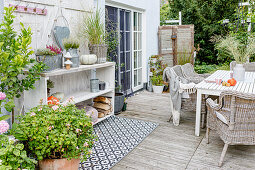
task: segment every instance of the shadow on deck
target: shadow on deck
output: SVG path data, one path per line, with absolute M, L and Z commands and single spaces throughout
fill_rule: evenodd
M 150 170 L 181 169 L 221 169 L 217 166 L 223 146 L 223 143 L 217 135 L 212 132 L 210 138 L 210 144 L 206 144 L 205 135 L 205 130 L 202 130 L 199 138 L 194 135 L 195 123 L 195 112 L 188 112 L 182 113 L 181 118 L 180 125 L 176 127 L 171 122 L 167 122 L 170 115 L 169 98 L 169 94 L 165 94 L 159 95 L 145 91 L 139 93 L 139 94 L 128 99 L 128 110 L 119 115 L 123 117 L 159 123 L 159 125 L 155 131 L 151 134 L 137 147 L 115 166 L 112 168 L 113 170 L 134 169 L 141 170 L 146 169 Z M 226 155 L 222 169 L 255 169 L 255 146 L 230 146 Z

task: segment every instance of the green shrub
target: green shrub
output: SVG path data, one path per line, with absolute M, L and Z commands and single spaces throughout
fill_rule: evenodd
M 161 75 L 153 75 L 151 78 L 152 85 L 159 86 L 163 86 L 163 76 Z
M 81 160 L 84 162 L 91 153 L 91 150 L 94 143 L 95 136 L 93 133 L 93 125 L 90 117 L 86 115 L 84 110 L 80 110 L 75 107 L 75 105 L 70 103 L 74 99 L 70 98 L 69 100 L 62 105 L 40 105 L 34 108 L 23 116 L 18 119 L 19 124 L 14 124 L 12 132 L 16 139 L 23 141 L 28 148 L 27 149 L 40 160 L 44 159 L 77 158 L 82 154 Z
M 20 168 L 21 169 L 35 169 L 35 165 L 37 162 L 36 160 L 32 159 L 31 159 L 27 156 L 27 152 L 24 149 L 24 145 L 20 143 L 14 143 L 13 139 L 9 141 L 8 137 L 5 135 L 0 135 L 0 170 L 16 170 Z

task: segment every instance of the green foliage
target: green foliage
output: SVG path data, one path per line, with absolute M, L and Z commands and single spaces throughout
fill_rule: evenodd
M 20 24 L 21 28 L 21 32 L 19 35 L 14 31 L 13 24 L 15 16 L 13 14 L 14 8 L 10 7 L 11 8 L 5 8 L 4 19 L 0 26 L 0 73 L 1 77 L 0 90 L 5 93 L 8 100 L 4 100 L 4 102 L 8 102 L 4 106 L 9 113 L 15 107 L 14 100 L 15 97 L 20 97 L 21 93 L 25 90 L 33 89 L 36 81 L 40 79 L 39 75 L 43 70 L 45 66 L 43 63 L 35 63 L 35 60 L 29 57 L 34 53 L 31 49 L 30 46 L 32 39 L 31 35 L 32 35 L 30 26 L 27 30 L 21 22 Z M 25 74 L 25 69 L 29 70 Z
M 103 18 L 102 14 L 98 8 L 95 13 L 88 15 L 84 16 L 82 21 L 80 25 L 79 35 L 87 39 L 88 40 L 90 45 L 101 44 L 105 44 L 105 29 L 103 21 L 104 18 Z
M 152 85 L 159 86 L 163 86 L 163 76 L 161 75 L 153 75 L 151 78 Z
M 178 55 L 177 60 L 179 61 L 177 61 L 178 65 L 183 65 L 187 63 L 191 63 L 192 61 L 192 56 L 194 51 L 193 50 L 190 52 L 186 51 L 188 50 L 182 50 L 185 52 L 178 53 Z
M 93 133 L 93 125 L 89 116 L 87 116 L 84 110 L 80 110 L 75 107 L 75 105 L 71 104 L 72 100 L 71 98 L 68 102 L 62 105 L 40 105 L 34 108 L 23 116 L 18 119 L 19 123 L 14 125 L 11 132 L 15 137 L 17 139 L 24 142 L 30 152 L 37 157 L 38 160 L 47 159 L 52 159 L 69 158 L 67 159 L 78 158 L 82 153 L 81 161 L 85 161 L 90 154 L 91 154 L 91 150 L 94 143 L 95 136 Z
M 225 37 L 221 37 L 217 40 L 216 49 L 219 49 L 223 51 L 231 56 L 233 56 L 236 62 L 240 64 L 245 63 L 250 56 L 255 55 L 255 37 L 251 35 L 252 36 L 247 37 L 247 40 L 244 41 L 234 34 L 233 35 L 229 35 Z
M 32 159 L 31 159 L 27 156 L 27 152 L 24 149 L 24 145 L 20 143 L 13 143 L 15 142 L 11 140 L 9 141 L 8 137 L 5 135 L 0 135 L 0 170 L 16 170 L 20 168 L 23 169 L 27 169 L 32 170 L 30 169 L 35 169 L 35 165 L 37 162 L 36 160 Z
M 10 115 L 5 115 L 0 117 L 0 121 L 9 119 L 10 117 Z
M 77 39 L 73 37 L 69 37 L 71 38 L 65 39 L 63 40 L 64 48 L 68 51 L 70 49 L 78 49 L 80 45 L 80 44 L 77 40 Z
M 169 4 L 165 4 L 161 6 L 160 11 L 160 25 L 165 25 L 166 24 L 165 21 L 171 19 L 169 18 L 170 14 L 170 8 Z
M 54 56 L 57 54 L 55 52 L 51 51 L 52 50 L 45 48 L 47 49 L 39 49 L 36 51 L 36 55 L 41 56 Z
M 158 55 L 153 55 L 155 56 L 151 56 L 150 61 L 150 70 L 152 73 L 151 79 L 152 85 L 161 86 L 163 85 L 163 72 L 164 70 L 167 66 L 163 63 L 162 58 L 162 56 Z
M 195 28 L 195 34 L 194 40 L 196 44 L 200 44 L 201 49 L 198 54 L 197 58 L 201 64 L 203 62 L 207 63 L 218 63 L 217 58 L 217 52 L 214 48 L 214 43 L 210 41 L 211 37 L 215 35 L 218 35 L 226 33 L 223 27 L 218 23 L 219 19 L 224 18 L 231 19 L 238 5 L 239 0 L 169 0 L 170 8 L 170 14 L 169 18 L 175 18 L 178 14 L 179 11 L 182 11 L 183 24 L 194 24 Z
M 55 84 L 53 81 L 49 80 L 47 80 L 47 88 L 54 88 L 54 84 Z
M 229 70 L 230 68 L 230 67 L 229 63 L 226 63 L 222 65 L 218 65 L 212 64 L 214 65 L 209 65 L 205 63 L 202 63 L 202 65 L 195 65 L 194 69 L 198 74 L 211 73 L 212 73 L 218 70 Z

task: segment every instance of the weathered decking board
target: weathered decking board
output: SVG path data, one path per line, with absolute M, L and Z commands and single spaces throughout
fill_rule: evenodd
M 132 169 L 141 170 L 160 170 L 183 169 L 220 169 L 217 165 L 223 147 L 223 143 L 217 135 L 212 132 L 210 137 L 211 141 L 211 144 L 207 144 L 204 136 L 205 132 L 203 129 L 200 137 L 195 137 L 194 133 L 195 121 L 195 112 L 182 113 L 180 124 L 180 126 L 176 127 L 172 123 L 166 122 L 169 118 L 169 94 L 158 95 L 147 92 L 141 92 L 141 93 L 128 99 L 128 110 L 119 116 L 130 118 L 159 123 L 159 126 L 138 146 L 116 165 L 111 169 L 114 170 Z M 226 156 L 224 164 L 221 169 L 255 169 L 255 146 L 230 146 Z

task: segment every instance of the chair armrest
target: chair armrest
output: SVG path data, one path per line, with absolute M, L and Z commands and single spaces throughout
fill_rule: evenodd
M 212 75 L 208 73 L 204 73 L 206 74 L 197 74 L 200 76 L 204 78 L 206 78 Z
M 220 110 L 221 109 L 221 105 L 217 104 L 210 98 L 209 97 L 206 101 L 209 107 L 215 110 Z

